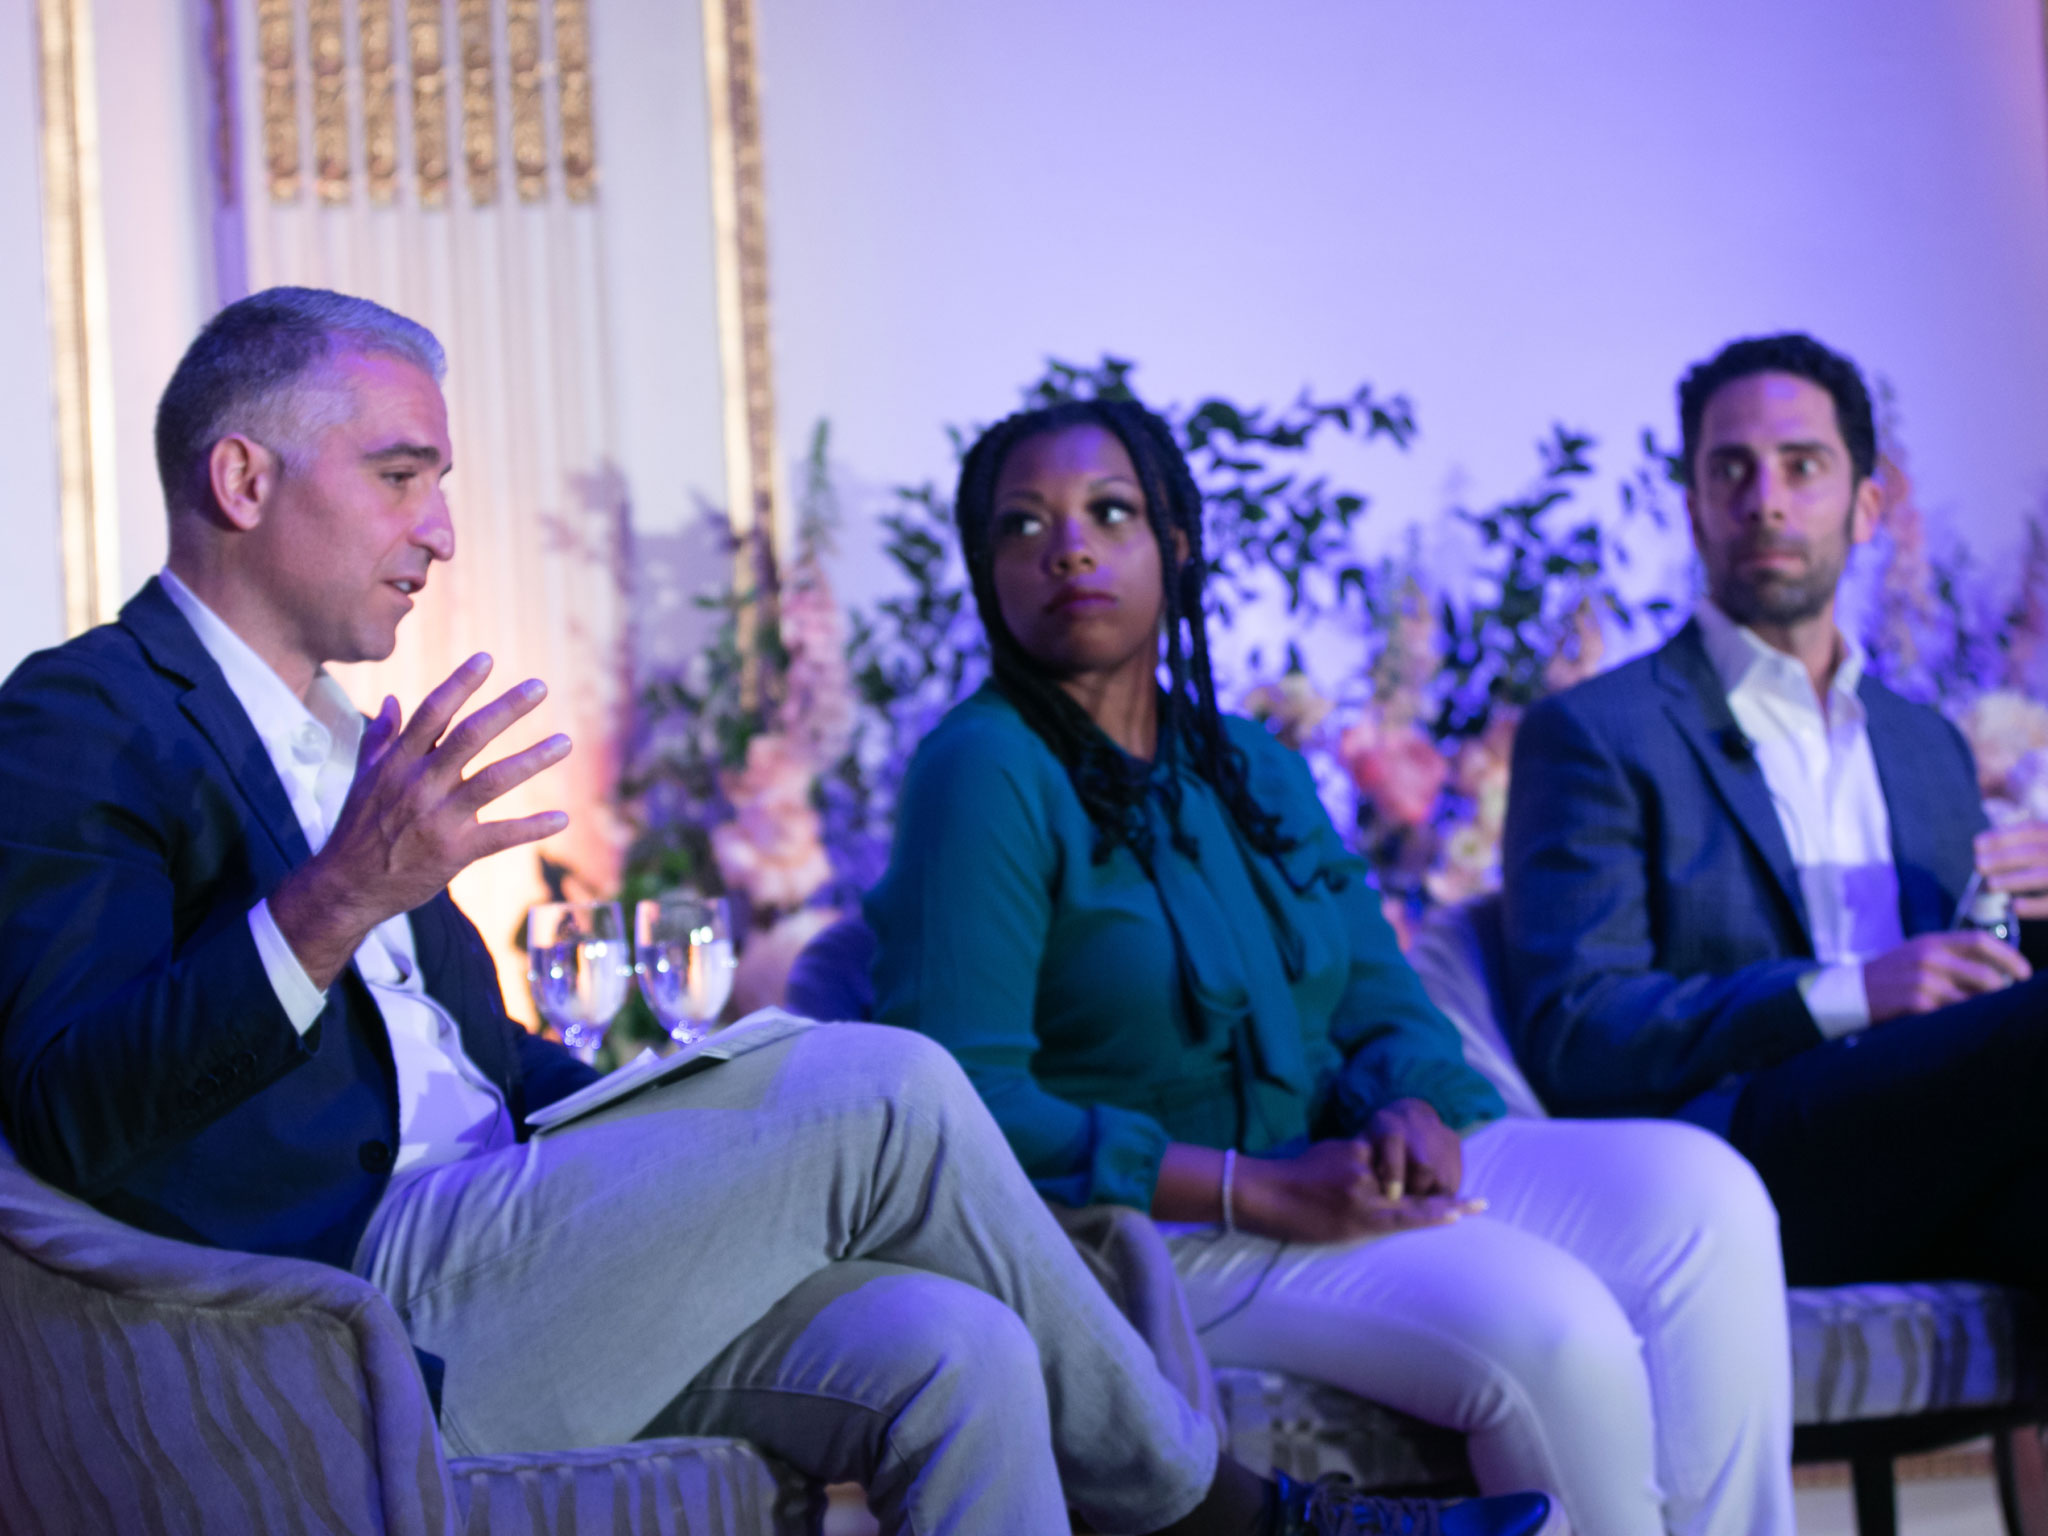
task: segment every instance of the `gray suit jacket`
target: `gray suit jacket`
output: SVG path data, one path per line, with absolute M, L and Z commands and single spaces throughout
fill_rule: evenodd
M 1733 717 L 1696 625 L 1689 623 L 1659 651 L 1533 706 L 1518 732 L 1503 855 L 1509 1029 L 1518 1060 L 1553 1111 L 1586 1115 L 1674 1114 L 1723 1131 L 1744 1077 L 1821 1041 L 1797 985 L 1816 963 L 1800 886 L 1764 777 Z M 1890 819 L 1904 930 L 1909 936 L 1947 926 L 1973 866 L 1972 837 L 1985 826 L 1971 754 L 1957 730 L 1934 710 L 1908 702 L 1867 674 L 1859 688 Z

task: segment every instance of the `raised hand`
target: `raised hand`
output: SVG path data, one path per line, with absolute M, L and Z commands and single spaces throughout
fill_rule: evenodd
M 2031 965 L 2017 950 L 1989 934 L 1970 930 L 1923 934 L 1866 962 L 1862 970 L 1872 1023 L 1928 1012 L 1982 993 L 1996 991 L 2031 976 Z
M 316 987 L 326 988 L 375 926 L 430 899 L 467 865 L 492 854 L 553 835 L 568 824 L 567 814 L 555 810 L 506 821 L 483 822 L 478 815 L 488 805 L 568 755 L 571 742 L 558 734 L 464 777 L 464 769 L 487 745 L 540 703 L 547 691 L 537 679 L 522 682 L 450 728 L 457 712 L 490 675 L 491 659 L 477 654 L 430 693 L 402 730 L 397 702 L 389 697 L 365 732 L 351 789 L 323 848 L 285 880 L 269 897 L 272 916 Z
M 1447 1224 L 1484 1208 L 1483 1202 L 1458 1199 L 1450 1193 L 1394 1197 L 1384 1190 L 1374 1171 L 1374 1147 L 1361 1139 L 1319 1142 L 1292 1159 L 1239 1158 L 1235 1181 L 1236 1224 L 1244 1230 L 1287 1241 L 1340 1242 L 1372 1235 Z
M 1457 1195 L 1462 1181 L 1462 1146 L 1456 1134 L 1444 1125 L 1434 1108 L 1422 1100 L 1412 1098 L 1397 1100 L 1377 1112 L 1369 1121 L 1365 1139 L 1372 1145 L 1374 1173 L 1383 1192 L 1390 1200 L 1410 1196 Z
M 1975 862 L 1990 889 L 2013 894 L 2015 914 L 2022 919 L 2048 917 L 2048 825 L 2035 820 L 1979 833 L 1974 842 Z

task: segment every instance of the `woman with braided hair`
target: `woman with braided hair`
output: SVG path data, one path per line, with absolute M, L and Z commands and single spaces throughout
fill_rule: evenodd
M 1299 755 L 1217 706 L 1202 612 L 1202 499 L 1168 426 L 1135 402 L 1094 400 L 1022 412 L 986 431 L 963 462 L 955 513 L 992 657 L 992 677 L 921 744 L 904 786 L 890 867 L 866 903 L 878 939 L 876 1016 L 936 1037 L 960 1058 L 1041 1193 L 1056 1203 L 1134 1205 L 1161 1222 L 1212 1359 L 1318 1379 L 1464 1432 L 1481 1490 L 1546 1489 L 1582 1536 L 1791 1532 L 1789 1351 L 1775 1215 L 1752 1170 L 1721 1141 L 1682 1123 L 1509 1119 L 1400 954 L 1363 861 L 1342 846 Z

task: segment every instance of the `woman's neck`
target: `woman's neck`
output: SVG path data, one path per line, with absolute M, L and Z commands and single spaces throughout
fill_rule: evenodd
M 1156 755 L 1159 717 L 1156 662 L 1122 667 L 1111 673 L 1083 673 L 1059 680 L 1059 686 L 1073 698 L 1112 742 L 1132 757 L 1149 762 Z

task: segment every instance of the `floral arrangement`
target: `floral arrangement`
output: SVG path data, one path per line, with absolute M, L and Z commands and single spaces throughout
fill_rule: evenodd
M 1883 490 L 1878 531 L 1879 576 L 1864 636 L 1877 674 L 1901 693 L 1942 708 L 1955 721 L 1973 751 L 1987 813 L 1996 825 L 2023 819 L 2048 819 L 2048 706 L 2041 701 L 2048 661 L 2048 508 L 2028 518 L 2016 586 L 2006 602 L 1957 541 L 1942 545 L 1931 539 L 1914 490 L 1895 399 L 1888 388 L 1879 388 L 1879 482 Z
M 1585 442 L 1561 431 L 1546 448 L 1543 478 L 1534 494 L 1485 514 L 1461 513 L 1495 554 L 1471 585 L 1442 584 L 1435 594 L 1413 558 L 1372 604 L 1366 695 L 1347 709 L 1336 706 L 1298 669 L 1248 692 L 1243 707 L 1292 745 L 1333 764 L 1352 794 L 1360 841 L 1378 869 L 1391 918 L 1402 933 L 1420 905 L 1461 901 L 1497 888 L 1514 732 L 1528 702 L 1594 675 L 1607 663 L 1610 615 L 1625 630 L 1633 620 L 1609 580 L 1608 563 L 1625 564 L 1626 548 L 1584 522 L 1555 538 L 1546 530 L 1564 482 L 1582 474 Z M 1892 396 L 1882 391 L 1879 477 L 1883 498 L 1866 640 L 1878 675 L 1912 697 L 1937 704 L 1953 717 L 1973 750 L 1988 813 L 1995 823 L 2048 816 L 2048 706 L 2038 698 L 2048 655 L 2048 515 L 2030 519 L 2016 596 L 2002 606 L 1959 547 L 1935 548 L 1916 502 Z M 1662 500 L 1676 480 L 1674 459 L 1645 433 L 1641 464 L 1623 486 L 1623 515 L 1645 511 L 1661 526 L 1669 522 Z M 1663 625 L 1676 608 L 1668 598 L 1641 605 Z
M 1470 567 L 1447 576 L 1425 570 L 1412 534 L 1403 554 L 1371 565 L 1357 559 L 1351 537 L 1371 498 L 1317 473 L 1316 449 L 1331 435 L 1405 448 L 1416 430 L 1408 401 L 1363 387 L 1333 400 L 1304 395 L 1279 412 L 1213 398 L 1165 411 L 1208 502 L 1211 617 L 1227 628 L 1251 608 L 1282 611 L 1295 638 L 1275 676 L 1256 642 L 1244 652 L 1240 706 L 1309 757 L 1339 823 L 1351 822 L 1401 931 L 1423 905 L 1457 902 L 1497 888 L 1514 733 L 1527 704 L 1601 671 L 1617 636 L 1648 615 L 1663 632 L 1678 609 L 1668 596 L 1632 605 L 1618 587 L 1632 517 L 1667 528 L 1676 461 L 1647 431 L 1620 489 L 1620 519 L 1600 519 L 1580 503 L 1594 469 L 1590 437 L 1559 427 L 1539 446 L 1540 470 L 1528 492 L 1483 510 L 1453 512 L 1480 550 Z M 868 613 L 842 610 L 826 573 L 838 511 L 822 424 L 813 437 L 795 559 L 779 574 L 763 545 L 750 548 L 755 581 L 701 599 L 725 617 L 716 641 L 685 675 L 657 680 L 642 697 L 640 744 L 620 797 L 637 834 L 627 860 L 627 898 L 683 884 L 734 898 L 742 944 L 733 1011 L 777 1000 L 796 952 L 882 873 L 897 786 L 917 741 L 985 675 L 986 657 L 943 493 L 931 484 L 901 488 L 881 516 L 884 555 L 900 582 Z M 2048 816 L 2048 707 L 2035 698 L 2048 657 L 2048 517 L 2032 520 L 2017 599 L 2000 609 L 1961 552 L 1928 539 L 1887 392 L 1881 421 L 1883 509 L 1866 632 L 1879 676 L 1950 711 L 1971 742 L 1994 817 Z M 1130 363 L 1109 357 L 1090 367 L 1055 362 L 1023 393 L 1026 405 L 1129 394 Z M 1330 686 L 1314 678 L 1302 652 L 1340 659 Z
M 1961 711 L 1957 722 L 1970 743 L 1976 760 L 1980 788 L 1989 817 L 1996 826 L 2023 820 L 2048 820 L 2048 705 L 2011 689 L 1995 689 L 1978 696 Z
M 1608 658 L 1607 621 L 1628 630 L 1639 617 L 1612 577 L 1629 560 L 1625 545 L 1589 515 L 1557 528 L 1592 469 L 1590 437 L 1558 427 L 1540 448 L 1542 469 L 1532 490 L 1486 511 L 1454 513 L 1476 534 L 1482 551 L 1477 567 L 1457 581 L 1431 581 L 1411 539 L 1405 560 L 1383 564 L 1369 588 L 1362 691 L 1344 708 L 1323 697 L 1300 669 L 1248 692 L 1242 706 L 1312 758 L 1332 766 L 1339 790 L 1332 813 L 1352 820 L 1379 876 L 1390 919 L 1401 934 L 1422 905 L 1460 901 L 1497 888 L 1514 732 L 1528 702 L 1597 673 Z M 1622 519 L 1643 515 L 1662 527 L 1670 458 L 1645 434 L 1642 462 L 1622 484 Z M 1661 623 L 1674 609 L 1661 597 L 1640 606 Z
M 786 573 L 778 571 L 764 538 L 752 536 L 729 545 L 735 570 L 751 571 L 751 580 L 699 597 L 700 605 L 722 616 L 712 644 L 680 673 L 655 679 L 641 692 L 635 738 L 618 800 L 634 835 L 626 855 L 622 899 L 629 902 L 677 888 L 730 899 L 740 954 L 727 1014 L 735 1016 L 778 999 L 796 952 L 836 916 L 837 882 L 820 807 L 819 782 L 848 755 L 859 711 L 848 659 L 849 625 L 826 571 L 836 516 L 823 470 L 828 440 L 821 429 L 815 441 L 795 554 Z M 663 1036 L 636 996 L 610 1034 L 620 1047 Z

